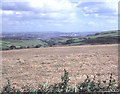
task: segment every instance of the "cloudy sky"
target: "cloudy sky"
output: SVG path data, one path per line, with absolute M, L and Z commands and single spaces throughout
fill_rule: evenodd
M 70 32 L 87 32 L 100 31 L 113 30 L 117 30 L 118 28 L 118 1 L 120 0 L 2 0 L 2 12 L 0 12 L 2 15 L 2 31 L 5 32 L 25 32 L 50 31 Z

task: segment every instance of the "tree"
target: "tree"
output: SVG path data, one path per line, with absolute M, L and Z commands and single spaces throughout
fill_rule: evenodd
M 16 46 L 13 45 L 8 48 L 12 49 L 16 49 Z
M 20 46 L 20 49 L 25 49 L 27 47 L 23 46 Z
M 56 45 L 54 41 L 48 41 L 47 44 L 48 42 L 48 46 L 53 47 L 51 46 Z
M 66 41 L 66 44 L 70 44 L 74 42 L 74 40 L 72 39 L 70 39 Z
M 39 48 L 43 45 L 39 44 L 35 46 L 35 48 Z

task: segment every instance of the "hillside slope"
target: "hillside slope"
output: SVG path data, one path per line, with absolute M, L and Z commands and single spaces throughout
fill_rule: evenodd
M 92 77 L 96 76 L 96 81 L 99 79 L 103 80 L 108 79 L 108 78 L 111 72 L 116 79 L 117 82 L 118 74 L 118 45 L 116 44 L 107 44 L 103 45 L 91 45 L 71 46 L 57 47 L 37 48 L 26 49 L 18 50 L 12 50 L 2 51 L 2 57 L 3 55 L 2 62 L 2 78 L 4 79 L 2 82 L 2 86 L 6 85 L 8 78 L 11 82 L 11 86 L 20 87 L 18 88 L 28 85 L 33 86 L 33 85 L 37 87 L 40 83 L 46 83 L 48 79 L 48 84 L 50 85 L 61 81 L 60 77 L 63 75 L 63 71 L 65 68 L 68 72 L 69 70 L 70 84 L 74 85 L 74 84 L 85 81 L 83 80 L 86 79 L 86 75 L 89 75 L 92 79 Z
M 120 38 L 120 34 L 119 36 L 118 31 L 109 31 L 105 32 L 97 33 L 93 35 L 89 35 L 85 37 L 75 38 L 68 39 L 64 40 L 59 40 L 56 42 L 57 44 L 66 45 L 78 45 L 93 44 L 114 44 L 118 43 L 118 39 Z
M 85 45 L 92 44 L 90 45 L 103 44 L 117 44 L 118 42 L 119 37 L 120 39 L 120 34 L 119 36 L 117 29 L 116 31 L 112 31 L 97 33 L 92 35 L 88 35 L 85 37 L 73 37 L 75 38 L 67 37 L 62 37 L 62 39 L 58 38 L 56 39 L 52 38 L 49 40 L 31 40 L 33 39 L 29 40 L 15 39 L 4 39 L 0 40 L 0 44 L 3 44 L 1 45 L 0 45 L 0 49 L 5 50 L 17 49 L 36 48 L 45 47 L 60 46 L 66 46 L 64 45 L 69 46 L 81 45 Z

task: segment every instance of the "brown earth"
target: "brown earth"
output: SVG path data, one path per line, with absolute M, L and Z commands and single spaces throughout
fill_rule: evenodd
M 9 79 L 12 86 L 19 88 L 23 87 L 23 86 L 27 85 L 31 87 L 36 87 L 40 84 L 47 82 L 47 79 L 49 84 L 57 83 L 61 81 L 61 77 L 64 73 L 64 69 L 66 69 L 69 73 L 70 79 L 70 84 L 73 85 L 83 81 L 86 77 L 86 75 L 89 75 L 92 79 L 95 75 L 96 76 L 96 80 L 101 79 L 109 79 L 110 75 L 110 73 L 112 73 L 114 78 L 117 80 L 118 72 L 118 45 L 116 44 L 112 44 L 108 45 L 91 45 L 62 47 L 58 47 L 38 48 L 26 49 L 16 50 L 2 51 L 2 86 L 5 86 L 7 83 L 7 79 Z

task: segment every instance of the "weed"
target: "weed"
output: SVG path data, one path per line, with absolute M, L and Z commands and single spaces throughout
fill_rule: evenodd
M 98 80 L 96 83 L 94 78 L 92 81 L 87 74 L 87 77 L 83 83 L 80 83 L 74 87 L 70 86 L 69 83 L 70 80 L 68 74 L 69 74 L 64 68 L 64 74 L 65 75 L 61 76 L 61 81 L 60 83 L 56 83 L 52 85 L 48 86 L 48 81 L 43 85 L 39 85 L 38 89 L 31 89 L 30 87 L 26 86 L 22 89 L 24 89 L 24 92 L 28 92 L 30 94 L 46 94 L 50 92 L 55 93 L 66 93 L 70 92 L 75 93 L 79 93 L 83 94 L 83 92 L 85 92 L 91 94 L 111 94 L 115 93 L 116 94 L 120 94 L 120 92 L 118 91 L 120 91 L 115 79 L 114 80 L 111 73 L 108 83 L 107 82 L 106 80 L 100 81 L 102 80 Z M 4 93 L 11 94 L 9 93 L 14 92 L 14 94 L 22 93 L 21 92 L 19 89 L 15 89 L 15 87 L 11 88 L 10 82 L 8 79 L 8 84 L 3 88 L 2 93 L 2 94 Z

